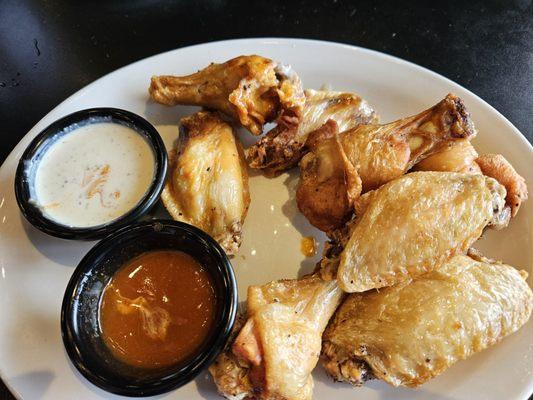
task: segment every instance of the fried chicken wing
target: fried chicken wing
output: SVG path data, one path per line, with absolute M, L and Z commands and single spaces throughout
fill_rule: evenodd
M 361 181 L 354 167 L 348 160 L 339 142 L 337 125 L 333 120 L 329 121 L 316 131 L 311 133 L 306 142 L 306 147 L 310 151 L 300 160 L 300 177 L 296 194 L 296 199 L 299 210 L 304 214 L 311 224 L 323 231 L 330 232 L 342 226 L 350 219 L 353 212 L 353 205 L 355 200 L 360 194 L 362 186 Z
M 199 112 L 181 120 L 183 131 L 179 138 L 177 148 L 170 153 L 170 173 L 161 197 L 166 208 L 174 219 L 194 225 L 205 231 L 221 244 L 228 254 L 235 254 L 240 246 L 242 226 L 250 202 L 247 169 L 242 148 L 230 125 L 223 121 L 215 112 Z
M 396 386 L 417 386 L 440 374 L 455 363 L 489 347 L 516 331 L 528 321 L 533 307 L 533 294 L 525 280 L 527 274 L 507 265 L 474 259 L 464 255 L 457 255 L 440 268 L 411 282 L 407 281 L 393 287 L 350 295 L 337 311 L 324 334 L 323 351 L 323 364 L 327 372 L 337 381 L 345 381 L 358 386 L 373 376 Z
M 515 217 L 522 202 L 528 199 L 528 195 L 527 186 L 524 178 L 518 174 L 511 164 L 501 154 L 486 154 L 479 156 L 474 148 L 468 140 L 464 139 L 450 143 L 445 147 L 434 154 L 421 161 L 413 167 L 413 170 L 424 171 L 447 171 L 483 174 L 493 178 L 505 186 L 507 191 L 506 202 L 511 211 L 512 217 Z
M 377 115 L 367 102 L 355 94 L 330 91 L 305 90 L 305 103 L 301 119 L 281 118 L 278 122 L 277 126 L 270 131 L 259 141 L 248 149 L 248 158 L 249 164 L 252 168 L 265 169 L 273 175 L 296 165 L 305 152 L 303 147 L 310 132 L 315 131 L 329 120 L 336 121 L 340 131 L 348 130 L 360 124 L 377 123 Z
M 244 314 L 238 314 L 232 332 L 228 341 L 229 345 L 219 354 L 215 360 L 209 367 L 209 372 L 212 376 L 215 383 L 220 394 L 229 399 L 234 400 L 242 400 L 248 398 L 252 394 L 253 388 L 249 378 L 250 366 L 245 364 L 240 363 L 236 356 L 231 352 L 231 345 L 234 341 L 236 336 L 242 328 L 246 320 Z
M 478 153 L 468 139 L 459 139 L 448 143 L 437 152 L 417 163 L 413 168 L 414 171 L 436 171 L 449 172 L 472 173 L 472 174 L 481 173 L 481 171 L 478 165 L 475 161 L 478 157 Z
M 504 211 L 506 190 L 496 180 L 480 175 L 463 174 L 446 172 L 413 172 L 386 184 L 377 190 L 363 195 L 360 200 L 364 205 L 357 208 L 362 211 L 350 232 L 350 237 L 340 256 L 337 279 L 341 288 L 347 292 L 358 292 L 393 285 L 428 272 L 439 267 L 455 254 L 464 253 L 480 236 L 484 228 L 500 218 L 500 214 Z
M 441 102 L 431 108 L 411 117 L 406 118 L 384 125 L 362 125 L 342 133 L 340 138 L 342 146 L 348 158 L 358 172 L 363 184 L 363 192 L 374 189 L 402 175 L 415 164 L 424 158 L 437 151 L 448 143 L 458 139 L 473 137 L 476 133 L 473 123 L 461 99 L 449 93 Z
M 218 110 L 239 122 L 253 134 L 257 135 L 261 134 L 263 125 L 279 116 L 282 111 L 290 115 L 300 115 L 305 99 L 299 78 L 290 67 L 279 64 L 269 59 L 255 55 L 237 57 L 221 64 L 212 64 L 200 71 L 191 75 L 181 77 L 171 76 L 152 76 L 149 92 L 153 100 L 159 103 L 171 106 L 179 104 L 186 105 L 197 105 Z
M 476 159 L 475 161 L 484 175 L 494 178 L 504 186 L 507 190 L 506 203 L 511 209 L 512 217 L 516 216 L 522 202 L 528 198 L 528 192 L 526 183 L 524 178 L 518 174 L 511 164 L 500 154 L 484 154 Z
M 313 382 L 311 373 L 319 358 L 322 333 L 342 298 L 342 292 L 334 281 L 326 282 L 316 275 L 311 275 L 298 280 L 280 280 L 261 286 L 252 286 L 248 289 L 247 312 L 247 321 L 228 351 L 219 356 L 214 365 L 210 370 L 221 394 L 228 398 L 267 400 L 304 400 L 312 398 Z

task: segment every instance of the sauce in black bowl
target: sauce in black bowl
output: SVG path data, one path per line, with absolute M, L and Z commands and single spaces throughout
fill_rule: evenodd
M 113 393 L 129 396 L 148 396 L 163 393 L 179 387 L 190 381 L 212 362 L 225 345 L 234 323 L 237 306 L 237 287 L 231 264 L 220 246 L 208 235 L 196 228 L 180 222 L 157 220 L 124 228 L 107 237 L 90 250 L 75 270 L 67 287 L 63 301 L 61 316 L 61 325 L 64 344 L 71 361 L 86 378 L 96 385 Z M 213 320 L 205 337 L 189 355 L 173 364 L 149 368 L 132 364 L 117 356 L 106 342 L 102 334 L 100 315 L 103 292 L 117 272 L 137 257 L 154 251 L 181 251 L 191 256 L 209 275 L 213 293 Z
M 145 119 L 129 111 L 112 108 L 95 108 L 76 112 L 64 117 L 47 127 L 31 142 L 19 161 L 15 179 L 15 192 L 18 205 L 25 218 L 35 227 L 48 234 L 67 239 L 93 240 L 101 238 L 118 229 L 134 222 L 148 211 L 158 200 L 165 182 L 168 159 L 164 144 L 156 129 Z

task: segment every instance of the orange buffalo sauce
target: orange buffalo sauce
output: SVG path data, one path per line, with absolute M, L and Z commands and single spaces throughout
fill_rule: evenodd
M 301 247 L 300 249 L 302 254 L 307 257 L 312 257 L 317 254 L 316 253 L 317 249 L 317 244 L 315 238 L 311 236 L 307 237 L 303 237 L 301 240 Z
M 105 289 L 100 307 L 100 323 L 102 336 L 106 344 L 117 358 L 128 364 L 143 368 L 155 368 L 167 366 L 183 361 L 197 350 L 208 334 L 214 320 L 215 298 L 211 277 L 197 261 L 186 253 L 175 251 L 152 251 L 140 255 L 119 269 Z

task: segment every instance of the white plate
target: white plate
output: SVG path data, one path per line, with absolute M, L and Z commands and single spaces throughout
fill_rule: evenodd
M 150 77 L 157 74 L 188 74 L 214 61 L 220 62 L 238 55 L 256 53 L 291 64 L 299 74 L 306 88 L 318 88 L 326 84 L 337 90 L 354 91 L 368 100 L 379 113 L 383 122 L 415 113 L 436 103 L 449 92 L 459 95 L 466 103 L 480 132 L 474 143 L 480 152 L 498 152 L 504 154 L 533 188 L 533 148 L 514 126 L 489 105 L 472 93 L 439 75 L 405 61 L 372 51 L 345 45 L 317 41 L 286 39 L 245 39 L 206 44 L 172 51 L 140 61 L 109 74 L 76 93 L 53 110 L 34 127 L 15 148 L 0 169 L 0 373 L 5 382 L 19 397 L 27 399 L 96 399 L 114 397 L 84 380 L 70 364 L 62 345 L 59 321 L 61 298 L 73 268 L 93 243 L 65 241 L 46 236 L 28 225 L 20 215 L 13 193 L 13 179 L 18 159 L 30 141 L 39 131 L 58 118 L 79 109 L 98 106 L 120 107 L 144 116 L 157 127 L 168 144 L 176 137 L 178 119 L 194 109 L 187 107 L 168 108 L 148 102 L 147 89 Z M 533 390 L 533 322 L 494 347 L 458 364 L 419 389 L 397 389 L 377 381 L 356 389 L 344 384 L 333 384 L 319 366 L 315 372 L 315 399 L 526 399 Z M 281 278 L 291 278 L 310 270 L 317 259 L 305 259 L 300 252 L 300 237 L 312 234 L 324 240 L 297 212 L 294 197 L 296 173 L 272 179 L 254 175 L 250 181 L 252 201 L 245 227 L 243 246 L 233 262 L 242 300 L 247 286 Z M 533 273 L 533 199 L 523 205 L 517 218 L 508 229 L 499 232 L 489 231 L 477 246 L 489 255 Z M 217 399 L 214 386 L 205 373 L 192 383 L 163 397 L 179 399 Z M 241 135 L 249 144 L 251 135 Z

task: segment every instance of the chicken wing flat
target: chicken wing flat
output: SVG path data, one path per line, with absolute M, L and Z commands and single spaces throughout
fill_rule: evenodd
M 242 147 L 234 135 L 232 128 L 214 112 L 199 112 L 181 120 L 183 131 L 178 140 L 177 148 L 170 153 L 170 174 L 161 196 L 164 205 L 174 219 L 194 225 L 205 231 L 218 241 L 228 254 L 235 254 L 240 244 L 242 227 L 250 201 L 247 170 Z
M 495 180 L 486 176 L 445 172 L 413 172 L 386 184 L 380 188 L 361 197 L 358 209 L 361 213 L 350 232 L 350 238 L 340 256 L 337 279 L 341 288 L 347 292 L 358 292 L 393 285 L 428 272 L 439 267 L 454 255 L 464 253 L 480 236 L 484 228 L 499 219 L 505 205 L 506 189 Z
M 170 76 L 152 76 L 149 92 L 153 100 L 159 103 L 171 106 L 179 104 L 184 105 L 196 105 L 218 110 L 239 122 L 253 134 L 257 135 L 261 134 L 263 125 L 277 118 L 282 111 L 290 115 L 300 115 L 305 99 L 299 78 L 290 67 L 279 64 L 267 58 L 255 55 L 237 57 L 221 64 L 214 63 L 194 74 L 182 77 Z
M 411 117 L 406 118 L 384 125 L 367 124 L 341 133 L 341 144 L 349 160 L 355 167 L 361 178 L 364 192 L 374 189 L 402 175 L 415 164 L 454 140 L 473 137 L 476 133 L 473 123 L 461 99 L 449 93 L 441 102 L 431 108 Z
M 393 287 L 350 295 L 338 310 L 324 333 L 323 362 L 327 372 L 336 380 L 359 385 L 365 380 L 374 377 L 381 379 L 395 386 L 418 386 L 441 373 L 455 363 L 489 347 L 516 331 L 528 321 L 533 307 L 533 295 L 525 279 L 527 274 L 507 265 L 476 260 L 464 255 L 457 255 L 440 268 L 411 282 L 405 282 Z
M 247 320 L 230 349 L 221 354 L 210 369 L 220 393 L 228 398 L 267 400 L 304 400 L 312 398 L 313 384 L 311 372 L 318 362 L 321 346 L 322 333 L 341 300 L 342 292 L 334 281 L 326 282 L 316 275 L 311 275 L 298 280 L 280 280 L 261 286 L 252 286 L 248 289 L 247 310 Z
M 316 130 L 329 120 L 336 121 L 340 131 L 348 130 L 360 124 L 377 123 L 377 115 L 367 102 L 355 94 L 330 91 L 305 90 L 305 103 L 301 119 L 281 118 L 278 122 L 277 126 L 270 131 L 259 141 L 248 149 L 248 158 L 249 164 L 252 168 L 265 169 L 273 175 L 296 165 L 305 152 L 303 148 L 309 133 Z
M 337 125 L 333 120 L 329 120 L 325 125 L 310 134 L 306 142 L 306 146 L 310 151 L 300 160 L 300 177 L 296 194 L 296 199 L 299 210 L 304 214 L 311 224 L 323 231 L 330 232 L 341 227 L 351 218 L 355 199 L 360 195 L 362 187 L 361 181 L 354 167 L 348 160 L 339 142 Z
M 516 215 L 520 206 L 523 201 L 527 200 L 528 196 L 527 186 L 524 178 L 518 174 L 511 164 L 500 154 L 484 154 L 476 159 L 475 161 L 484 175 L 494 178 L 504 186 L 507 190 L 506 203 L 511 209 L 511 213 L 513 217 Z
M 528 192 L 526 183 L 524 178 L 518 174 L 511 164 L 501 154 L 486 154 L 479 156 L 474 148 L 468 140 L 464 139 L 450 143 L 436 153 L 421 161 L 413 167 L 413 170 L 424 171 L 447 171 L 483 174 L 493 178 L 505 186 L 507 191 L 506 202 L 511 211 L 512 217 L 515 217 L 522 202 L 528 199 Z

